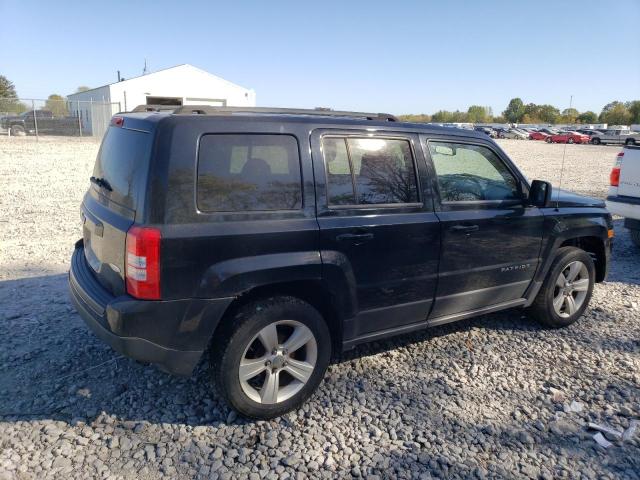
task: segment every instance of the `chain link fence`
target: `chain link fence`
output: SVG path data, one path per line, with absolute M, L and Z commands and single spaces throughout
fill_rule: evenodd
M 46 99 L 0 98 L 0 135 L 19 137 L 32 137 L 37 140 L 40 136 L 57 136 L 90 137 L 100 141 L 108 127 L 112 116 L 122 110 L 119 103 L 87 101 L 79 101 L 63 99 Z

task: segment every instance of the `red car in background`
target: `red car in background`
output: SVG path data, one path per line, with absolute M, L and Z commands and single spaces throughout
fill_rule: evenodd
M 551 136 L 543 132 L 533 132 L 529 134 L 529 139 L 534 140 L 547 140 L 548 136 L 549 138 Z
M 576 132 L 563 132 L 553 135 L 549 136 L 544 140 L 548 143 L 567 143 L 571 144 L 576 143 L 581 144 L 590 142 L 590 136 Z

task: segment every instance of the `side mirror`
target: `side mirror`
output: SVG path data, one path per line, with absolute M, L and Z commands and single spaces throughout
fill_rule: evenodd
M 535 206 L 542 208 L 548 207 L 551 205 L 552 187 L 551 183 L 544 181 L 538 180 L 534 180 L 531 184 L 528 201 L 530 205 Z

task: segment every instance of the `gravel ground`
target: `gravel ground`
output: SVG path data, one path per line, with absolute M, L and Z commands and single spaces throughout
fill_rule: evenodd
M 274 421 L 256 422 L 237 418 L 210 391 L 203 367 L 190 379 L 175 378 L 117 355 L 87 330 L 66 297 L 66 271 L 74 242 L 80 235 L 78 207 L 97 151 L 97 143 L 80 139 L 0 138 L 0 478 L 307 478 L 363 477 L 372 478 L 640 478 L 640 432 L 624 442 L 610 435 L 613 444 L 608 450 L 597 445 L 586 423 L 594 422 L 625 430 L 640 416 L 640 253 L 632 244 L 620 221 L 616 221 L 614 259 L 608 281 L 596 287 L 591 305 L 583 319 L 565 330 L 545 330 L 518 311 L 504 312 L 360 347 L 331 367 L 318 393 L 300 410 Z M 603 198 L 617 148 L 568 145 L 563 187 Z M 522 141 L 499 142 L 529 177 L 557 181 L 564 146 Z M 579 413 L 569 409 L 572 401 L 580 403 Z

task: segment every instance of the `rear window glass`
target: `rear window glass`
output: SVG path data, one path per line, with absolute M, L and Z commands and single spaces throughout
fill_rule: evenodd
M 147 168 L 151 144 L 152 134 L 116 127 L 109 127 L 104 138 L 94 167 L 93 176 L 105 180 L 113 190 L 109 191 L 104 188 L 97 187 L 103 195 L 105 195 L 115 202 L 126 207 L 135 209 L 138 186 Z
M 210 134 L 201 138 L 198 160 L 197 203 L 199 210 L 207 212 L 284 210 L 300 209 L 302 205 L 301 178 L 298 145 L 294 136 L 286 135 L 243 134 Z
M 415 169 L 410 145 L 408 141 L 403 139 L 326 137 L 321 141 L 326 165 L 329 205 L 383 204 L 414 203 L 419 201 Z

